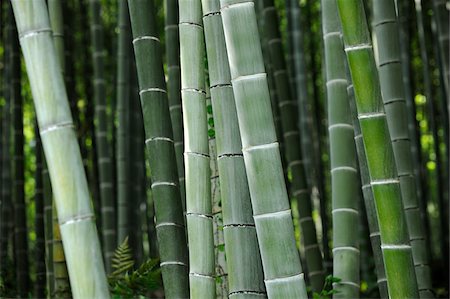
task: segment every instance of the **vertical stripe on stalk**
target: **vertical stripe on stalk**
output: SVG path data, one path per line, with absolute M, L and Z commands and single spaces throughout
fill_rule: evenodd
M 227 55 L 219 0 L 202 0 L 204 29 L 210 79 L 211 98 L 212 102 L 217 150 L 217 160 L 222 200 L 222 210 L 224 229 L 224 234 L 230 298 L 252 298 L 265 296 L 265 291 L 261 261 L 252 212 L 251 204 L 243 157 L 236 110 L 231 82 L 231 77 Z
M 381 237 L 381 246 L 385 266 L 390 298 L 418 298 L 417 285 L 405 217 L 402 206 L 402 202 L 392 146 L 390 142 L 388 127 L 383 106 L 377 69 L 375 63 L 362 0 L 337 0 L 342 28 L 346 53 L 354 88 L 357 111 L 362 133 L 364 146 L 377 215 L 379 222 Z
M 268 296 L 275 298 L 307 298 L 304 276 L 295 242 L 291 212 L 283 172 L 270 103 L 270 98 L 257 26 L 255 10 L 253 1 L 221 0 L 221 11 L 233 88 L 235 99 L 245 165 L 252 204 L 255 223 L 261 255 L 265 278 L 265 283 Z
M 404 93 L 404 89 L 398 88 L 402 83 L 399 36 L 395 6 L 394 0 L 378 0 L 373 3 L 373 30 L 377 39 L 378 69 L 380 76 L 380 83 L 385 111 L 399 178 L 404 211 L 408 228 L 419 292 L 421 298 L 428 298 L 432 297 L 431 275 L 424 231 L 424 224 L 421 219 L 413 170 L 413 162 L 406 114 L 407 112 Z
M 264 1 L 264 33 L 268 41 L 268 47 L 269 57 L 272 64 L 275 84 L 278 94 L 278 103 L 281 119 L 281 124 L 283 135 L 287 172 L 292 174 L 292 178 L 290 186 L 291 195 L 298 203 L 298 207 L 305 251 L 305 258 L 307 265 L 307 272 L 313 291 L 319 292 L 323 288 L 324 276 L 322 254 L 318 245 L 315 225 L 312 219 L 312 209 L 310 193 L 308 188 L 302 156 L 302 151 L 300 143 L 300 137 L 297 125 L 297 111 L 296 102 L 291 98 L 290 88 L 282 46 L 280 33 L 278 27 L 278 18 L 273 1 Z
M 358 298 L 360 281 L 359 270 L 360 253 L 358 243 L 358 225 L 354 224 L 359 222 L 360 182 L 358 175 L 354 137 L 354 129 L 352 123 L 350 108 L 348 100 L 345 56 L 341 37 L 339 19 L 335 0 L 322 0 L 322 20 L 326 70 L 326 83 L 328 99 L 328 117 L 330 148 L 333 231 L 333 276 L 341 278 L 339 283 L 334 284 L 333 288 L 338 291 L 332 298 Z
M 180 44 L 181 88 L 183 111 L 183 118 L 185 141 L 185 150 L 184 154 L 186 171 L 186 207 L 189 247 L 190 275 L 189 279 L 190 283 L 191 298 L 211 298 L 215 296 L 215 277 L 212 206 L 211 207 L 209 155 L 206 104 L 205 100 L 204 53 L 204 44 L 201 1 L 180 0 L 179 5 L 180 18 L 179 22 Z M 202 252 L 202 256 L 199 256 L 198 252 Z
M 156 217 L 156 226 L 165 295 L 168 298 L 189 297 L 188 281 L 187 249 L 181 197 L 179 188 L 175 153 L 166 87 L 163 69 L 161 47 L 160 42 L 157 36 L 154 1 L 146 0 L 128 0 L 133 38 L 133 43 L 139 84 L 141 105 L 144 123 L 146 145 L 149 155 L 149 164 L 151 169 L 152 189 L 152 195 L 154 200 Z
M 52 42 L 52 33 L 46 6 L 43 0 L 26 1 L 12 0 L 23 53 L 31 86 L 42 141 L 47 161 L 55 199 L 69 274 L 73 298 L 93 298 L 98 297 L 109 298 L 109 294 L 93 212 L 89 196 L 89 192 L 77 141 L 73 128 L 67 96 L 55 48 Z

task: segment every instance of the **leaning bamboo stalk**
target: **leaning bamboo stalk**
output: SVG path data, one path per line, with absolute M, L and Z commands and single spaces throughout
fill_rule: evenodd
M 92 298 L 96 297 L 109 298 L 109 295 L 95 222 L 78 145 L 73 127 L 69 106 L 63 80 L 52 39 L 52 35 L 45 1 L 41 0 L 30 1 L 20 0 L 12 0 L 13 6 L 23 52 L 32 90 L 40 131 L 41 138 L 48 163 L 49 171 L 58 212 L 58 216 L 69 273 L 72 291 L 74 298 Z
M 432 298 L 431 272 L 426 244 L 424 229 L 424 223 L 422 222 L 419 208 L 414 175 L 412 155 L 406 114 L 407 112 L 405 100 L 404 89 L 397 87 L 403 85 L 400 53 L 399 34 L 394 0 L 378 0 L 373 3 L 373 30 L 377 39 L 378 65 L 380 76 L 380 84 L 387 121 L 399 178 L 404 211 L 408 228 L 419 292 L 422 298 Z
M 178 1 L 168 0 L 164 0 L 165 16 L 165 27 L 164 27 L 166 38 L 165 48 L 167 57 L 167 82 L 169 106 L 173 131 L 175 151 L 176 156 L 180 190 L 183 204 L 183 209 L 185 212 L 186 206 L 185 175 L 183 154 L 184 148 L 183 123 L 181 101 L 181 74 L 180 70 L 179 29 L 178 27 L 179 17 Z
M 270 98 L 257 26 L 254 5 L 253 1 L 221 0 L 221 9 L 225 38 L 240 131 L 245 165 L 251 198 L 255 223 L 265 277 L 265 283 L 269 298 L 307 298 L 305 282 L 295 241 L 290 207 L 283 172 L 270 103 Z
M 94 95 L 95 133 L 98 169 L 99 173 L 101 224 L 101 231 L 103 254 L 107 272 L 110 272 L 110 261 L 114 253 L 116 246 L 115 211 L 114 185 L 113 184 L 114 170 L 112 162 L 111 146 L 108 140 L 109 115 L 107 113 L 106 90 L 106 77 L 104 73 L 105 54 L 103 26 L 101 15 L 101 4 L 99 0 L 89 0 L 91 41 L 92 47 L 93 77 Z
M 180 60 L 181 70 L 181 90 L 183 110 L 183 118 L 185 141 L 185 150 L 184 154 L 186 178 L 186 212 L 188 235 L 190 272 L 189 277 L 191 298 L 215 298 L 215 272 L 213 226 L 212 207 L 210 190 L 210 159 L 208 143 L 207 115 L 205 97 L 204 54 L 204 44 L 201 0 L 192 1 L 182 0 L 179 5 Z M 199 252 L 203 252 L 200 257 Z
M 250 195 L 246 175 L 238 124 L 236 108 L 231 81 L 231 77 L 227 55 L 219 0 L 202 0 L 206 48 L 210 79 L 210 88 L 216 140 L 217 158 L 217 165 L 219 175 L 222 205 L 223 228 L 228 276 L 229 290 L 228 294 L 230 298 L 244 298 L 265 297 L 262 268 L 254 222 L 252 215 Z
M 360 254 L 358 240 L 358 225 L 354 225 L 359 222 L 359 208 L 360 182 L 358 175 L 354 134 L 347 92 L 347 85 L 345 55 L 341 38 L 339 19 L 335 0 L 322 0 L 322 17 L 326 72 L 326 83 L 328 99 L 328 123 L 330 150 L 333 230 L 333 276 L 338 277 L 342 280 L 332 287 L 338 292 L 332 298 L 359 298 L 360 283 L 359 270 Z
M 156 227 L 165 294 L 167 298 L 187 298 L 189 293 L 188 282 L 187 251 L 183 213 L 178 179 L 173 136 L 168 104 L 159 38 L 157 36 L 154 1 L 128 0 L 132 29 L 133 43 L 137 66 L 142 112 L 143 113 L 146 143 L 149 154 L 149 164 L 151 169 L 152 189 L 152 195 L 154 200 L 156 217 Z
M 287 168 L 286 172 L 292 174 L 292 179 L 290 183 L 291 196 L 298 202 L 299 219 L 302 231 L 303 240 L 305 251 L 305 258 L 307 265 L 307 272 L 313 291 L 319 292 L 323 288 L 324 278 L 322 255 L 318 245 L 315 225 L 312 216 L 311 194 L 307 184 L 304 165 L 302 158 L 302 151 L 300 143 L 300 135 L 297 126 L 297 111 L 296 102 L 292 100 L 288 76 L 281 41 L 281 37 L 278 28 L 278 18 L 273 1 L 264 1 L 264 32 L 268 41 L 269 56 L 272 63 L 276 89 L 278 93 L 278 106 L 280 112 Z
M 418 298 L 417 283 L 413 264 L 412 253 L 403 209 L 399 183 L 395 166 L 394 155 L 390 141 L 388 127 L 382 101 L 379 79 L 373 53 L 363 5 L 361 0 L 338 0 L 338 9 L 340 16 L 347 58 L 354 87 L 356 107 L 361 128 L 372 190 L 373 192 L 381 236 L 381 245 L 386 272 L 390 298 Z

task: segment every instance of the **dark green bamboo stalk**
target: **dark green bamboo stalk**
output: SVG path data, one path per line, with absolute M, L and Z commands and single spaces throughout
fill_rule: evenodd
M 356 107 L 361 128 L 374 200 L 380 227 L 381 242 L 390 298 L 418 298 L 417 283 L 413 263 L 412 254 L 405 217 L 403 210 L 399 182 L 395 165 L 394 155 L 390 141 L 388 127 L 382 101 L 380 86 L 362 1 L 358 0 L 337 0 L 338 6 L 349 67 L 354 86 Z
M 70 284 L 63 244 L 61 237 L 60 227 L 58 221 L 58 216 L 55 202 L 53 202 L 53 209 L 52 214 L 53 218 L 52 245 L 52 251 L 53 273 L 54 277 L 53 286 L 54 293 L 51 294 L 52 297 L 59 298 L 71 298 Z
M 36 236 L 35 251 L 36 273 L 36 277 L 33 296 L 36 298 L 46 298 L 46 279 L 45 246 L 45 237 L 44 214 L 44 209 L 43 176 L 42 172 L 43 168 L 43 157 L 41 140 L 40 140 L 38 127 L 36 122 L 35 129 L 35 141 L 36 139 L 35 148 L 36 161 L 35 176 L 35 193 L 34 197 L 35 203 L 35 230 Z
M 354 132 L 347 92 L 347 85 L 345 56 L 341 36 L 339 18 L 335 0 L 322 0 L 322 17 L 326 70 L 326 81 L 328 100 L 328 125 L 330 144 L 333 233 L 333 276 L 338 277 L 342 280 L 332 287 L 338 292 L 332 298 L 359 298 L 360 283 L 359 270 L 360 250 L 359 252 L 358 231 L 359 209 L 360 182 L 358 176 L 356 153 L 354 138 Z
M 204 44 L 201 1 L 181 0 L 179 5 L 180 58 L 181 74 L 181 90 L 183 110 L 183 119 L 185 139 L 186 195 L 186 214 L 188 233 L 190 274 L 189 278 L 191 298 L 210 298 L 215 297 L 215 272 L 213 226 L 210 181 L 210 159 L 208 143 L 207 115 L 205 97 L 204 54 Z M 202 251 L 202 256 L 197 254 Z
M 394 0 L 378 0 L 373 2 L 373 30 L 377 39 L 378 59 L 378 67 L 380 75 L 380 83 L 389 131 L 399 178 L 404 211 L 408 228 L 419 292 L 421 298 L 433 298 L 431 282 L 431 271 L 429 263 L 424 230 L 424 224 L 421 219 L 413 170 L 413 162 L 407 122 L 405 97 L 403 88 L 398 88 L 402 83 L 399 36 L 395 6 Z
M 183 204 L 183 211 L 186 211 L 185 177 L 183 153 L 184 149 L 181 98 L 181 82 L 179 40 L 179 27 L 178 29 L 179 18 L 178 1 L 168 0 L 164 0 L 165 16 L 165 47 L 167 63 L 167 83 L 169 106 L 173 131 L 175 151 L 176 156 L 180 190 Z
M 43 181 L 44 211 L 45 240 L 45 246 L 46 256 L 45 260 L 46 264 L 46 271 L 47 275 L 46 279 L 47 283 L 47 291 L 50 296 L 53 296 L 54 292 L 54 284 L 53 249 L 53 218 L 52 195 L 51 186 L 48 168 L 45 157 L 44 152 L 41 153 L 42 157 L 43 167 L 42 171 Z
M 11 45 L 10 60 L 11 64 L 10 83 L 11 93 L 10 91 L 12 110 L 13 140 L 13 189 L 14 221 L 14 251 L 16 263 L 16 273 L 18 296 L 27 298 L 30 286 L 28 252 L 28 245 L 25 204 L 24 175 L 24 148 L 23 115 L 23 100 L 21 94 L 21 65 L 19 45 L 19 40 L 16 31 L 15 23 L 12 23 L 11 32 L 9 37 Z
M 118 119 L 117 136 L 117 186 L 118 190 L 117 201 L 117 244 L 121 244 L 129 233 L 128 229 L 129 225 L 128 205 L 129 197 L 131 193 L 131 145 L 131 125 L 132 120 L 131 115 L 130 78 L 131 74 L 131 32 L 128 7 L 127 1 L 119 1 L 118 48 L 118 54 L 117 59 L 118 63 L 117 78 L 117 114 Z
M 234 94 L 247 176 L 252 203 L 254 218 L 261 255 L 268 297 L 277 298 L 307 298 L 306 289 L 298 252 L 296 247 L 291 214 L 275 130 L 270 103 L 270 98 L 257 26 L 255 9 L 253 1 L 221 0 L 221 11 Z
M 21 45 L 33 94 L 34 102 L 42 141 L 48 164 L 52 186 L 58 211 L 58 216 L 71 283 L 72 291 L 75 298 L 92 298 L 96 297 L 109 298 L 107 283 L 100 251 L 100 247 L 87 185 L 86 177 L 83 171 L 81 157 L 70 114 L 70 110 L 56 51 L 52 41 L 52 33 L 46 5 L 44 0 L 25 1 L 19 0 L 13 0 L 14 14 L 17 22 Z
M 219 0 L 202 0 L 206 48 L 209 69 L 211 98 L 214 118 L 214 130 L 216 138 L 217 162 L 221 193 L 224 236 L 230 298 L 246 298 L 265 297 L 262 268 L 256 235 L 256 231 L 252 214 L 250 196 L 246 176 L 236 110 L 231 82 L 231 77 L 227 55 Z
M 101 15 L 101 4 L 99 0 L 89 0 L 91 40 L 92 47 L 93 67 L 94 72 L 93 76 L 94 92 L 95 116 L 95 133 L 97 156 L 97 161 L 99 173 L 100 198 L 101 214 L 101 230 L 103 254 L 107 272 L 110 272 L 110 260 L 114 253 L 116 246 L 115 212 L 114 201 L 115 203 L 113 182 L 114 180 L 114 170 L 111 158 L 111 146 L 108 137 L 108 129 L 110 118 L 107 112 L 106 89 L 106 81 L 104 71 L 104 61 L 105 53 L 103 27 Z
M 299 132 L 297 128 L 297 113 L 296 103 L 291 99 L 290 88 L 286 68 L 278 25 L 277 13 L 275 9 L 273 1 L 268 0 L 264 2 L 264 32 L 268 40 L 269 48 L 269 56 L 272 62 L 275 84 L 278 94 L 278 105 L 280 110 L 281 122 L 283 133 L 283 138 L 285 145 L 285 154 L 288 171 L 292 173 L 291 190 L 291 196 L 298 202 L 298 206 L 305 250 L 305 257 L 307 265 L 308 275 L 313 291 L 320 292 L 323 286 L 324 280 L 324 274 L 322 262 L 322 255 L 317 240 L 315 225 L 312 217 L 311 194 L 306 181 L 305 171 L 302 158 Z
M 375 207 L 374 195 L 370 183 L 370 179 L 366 156 L 360 124 L 358 118 L 354 94 L 353 84 L 350 82 L 347 88 L 347 92 L 352 116 L 356 148 L 358 157 L 359 171 L 361 179 L 362 191 L 364 200 L 365 210 L 369 227 L 371 245 L 372 247 L 377 278 L 377 282 L 380 295 L 380 298 L 386 299 L 389 298 L 386 274 L 381 246 L 380 230 Z
M 449 35 L 450 37 L 449 28 L 449 14 L 448 1 L 444 0 L 433 0 L 433 9 L 437 26 L 439 51 L 439 54 L 441 58 L 441 66 L 443 70 L 442 74 L 444 78 L 443 82 L 445 89 L 447 101 L 450 107 L 450 102 L 448 99 L 449 89 L 450 74 L 449 67 Z M 450 108 L 448 112 L 450 115 Z
M 149 154 L 149 161 L 152 179 L 152 189 L 156 214 L 156 226 L 165 294 L 167 298 L 181 297 L 185 298 L 189 296 L 186 240 L 181 198 L 178 183 L 175 152 L 166 89 L 164 77 L 160 44 L 156 31 L 154 1 L 134 0 L 128 0 L 132 29 L 134 50 L 136 58 L 142 110 L 143 113 L 146 143 Z

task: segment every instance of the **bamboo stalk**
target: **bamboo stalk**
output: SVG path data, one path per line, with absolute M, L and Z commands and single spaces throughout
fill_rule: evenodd
M 101 231 L 103 254 L 107 272 L 111 272 L 110 265 L 110 261 L 116 247 L 115 211 L 114 202 L 115 202 L 113 181 L 114 176 L 110 142 L 108 140 L 109 115 L 107 113 L 106 90 L 106 77 L 104 73 L 104 59 L 105 55 L 103 26 L 101 15 L 101 4 L 99 0 L 89 0 L 89 7 L 91 27 L 90 27 L 92 50 L 93 73 L 94 99 L 95 134 L 97 157 L 96 163 L 98 164 L 100 193 L 101 227 Z
M 355 92 L 355 99 L 363 140 L 374 200 L 380 227 L 381 245 L 386 272 L 390 298 L 418 298 L 418 292 L 407 228 L 403 210 L 399 182 L 395 165 L 394 155 L 390 141 L 388 127 L 382 101 L 379 79 L 375 63 L 363 5 L 361 0 L 338 0 L 338 9 L 342 26 L 345 48 Z
M 270 103 L 270 98 L 264 66 L 253 1 L 221 0 L 221 11 L 233 88 L 235 99 L 241 137 L 245 165 L 251 198 L 255 223 L 261 255 L 268 298 L 307 298 L 306 289 L 298 252 L 296 246 L 290 207 L 286 188 Z
M 32 89 L 42 142 L 48 163 L 49 171 L 55 198 L 62 238 L 66 256 L 72 290 L 74 298 L 92 298 L 96 297 L 109 298 L 109 294 L 91 204 L 89 200 L 89 194 L 78 145 L 73 128 L 68 102 L 63 80 L 52 39 L 52 35 L 45 1 L 41 0 L 29 1 L 15 0 L 12 1 L 22 48 Z
M 204 44 L 201 0 L 194 1 L 182 0 L 179 4 L 180 61 L 181 69 L 181 90 L 183 110 L 183 118 L 185 141 L 185 149 L 184 153 L 186 177 L 186 214 L 188 234 L 190 271 L 189 278 L 191 298 L 212 298 L 216 296 L 214 251 L 213 222 L 210 188 L 210 159 L 208 143 L 207 117 L 205 97 L 204 56 Z M 202 256 L 198 256 L 198 252 L 202 252 Z
M 360 281 L 359 272 L 360 251 L 358 241 L 358 226 L 354 224 L 359 222 L 359 208 L 360 182 L 358 176 L 354 132 L 347 92 L 347 85 L 345 56 L 341 39 L 340 27 L 336 4 L 335 0 L 322 0 L 322 17 L 326 70 L 326 81 L 328 100 L 328 126 L 330 143 L 331 181 L 333 229 L 333 276 L 338 277 L 342 280 L 334 285 L 333 289 L 337 291 L 332 298 L 359 298 Z
M 210 78 L 210 86 L 215 135 L 216 136 L 217 162 L 222 203 L 223 229 L 228 276 L 229 289 L 228 294 L 230 298 L 256 298 L 265 296 L 261 259 L 257 242 L 256 231 L 252 216 L 250 196 L 243 157 L 236 110 L 231 82 L 231 78 L 226 49 L 224 33 L 219 0 L 202 0 L 206 48 Z
M 136 58 L 142 110 L 144 121 L 146 143 L 149 154 L 149 163 L 152 173 L 152 193 L 155 205 L 156 219 L 156 226 L 163 280 L 165 288 L 165 297 L 170 298 L 180 297 L 187 298 L 189 293 L 187 269 L 187 250 L 181 197 L 179 189 L 174 144 L 166 91 L 159 38 L 156 33 L 154 1 L 147 1 L 128 0 L 132 29 L 134 50 Z
M 296 102 L 292 100 L 283 52 L 280 34 L 278 28 L 278 20 L 273 1 L 264 1 L 264 11 L 265 25 L 264 32 L 268 40 L 268 44 L 269 56 L 272 62 L 275 84 L 278 94 L 278 106 L 280 111 L 281 121 L 281 125 L 283 132 L 283 138 L 285 145 L 285 153 L 287 168 L 287 172 L 292 174 L 292 178 L 290 188 L 292 198 L 298 202 L 299 215 L 305 252 L 305 258 L 307 265 L 307 272 L 313 291 L 320 292 L 323 286 L 324 280 L 324 276 L 322 256 L 318 245 L 315 225 L 312 217 L 311 194 L 307 184 L 300 143 L 300 137 L 297 125 Z

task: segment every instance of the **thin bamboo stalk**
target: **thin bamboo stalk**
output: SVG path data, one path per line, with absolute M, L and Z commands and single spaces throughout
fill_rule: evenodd
M 319 292 L 322 290 L 324 282 L 324 276 L 322 256 L 318 245 L 315 225 L 312 216 L 311 194 L 307 184 L 301 149 L 299 132 L 297 126 L 297 113 L 296 102 L 292 100 L 281 41 L 280 33 L 278 27 L 278 18 L 273 1 L 265 1 L 264 4 L 264 32 L 268 40 L 268 44 L 269 56 L 272 62 L 275 84 L 278 94 L 278 106 L 280 111 L 281 121 L 281 125 L 283 132 L 283 138 L 285 145 L 285 152 L 287 172 L 292 174 L 292 178 L 290 186 L 291 195 L 293 199 L 298 202 L 299 215 L 305 252 L 305 258 L 307 265 L 307 272 L 313 291 Z
M 14 211 L 14 253 L 16 264 L 16 276 L 18 296 L 27 298 L 30 286 L 28 251 L 28 241 L 26 215 L 25 205 L 24 174 L 24 148 L 23 115 L 23 100 L 21 94 L 21 65 L 19 43 L 18 36 L 16 32 L 16 26 L 13 18 L 11 18 L 12 23 L 10 29 L 12 30 L 9 36 L 9 43 L 11 44 L 10 57 L 10 95 L 12 119 L 13 137 L 13 165 L 12 180 L 13 178 L 12 196 Z M 12 10 L 11 5 L 8 9 Z
M 181 101 L 181 74 L 180 69 L 179 30 L 178 26 L 179 20 L 179 16 L 178 1 L 168 0 L 164 0 L 165 17 L 165 40 L 166 38 L 165 48 L 167 60 L 167 83 L 169 106 L 171 120 L 173 130 L 174 142 L 178 173 L 180 190 L 183 206 L 183 211 L 186 211 L 185 169 L 183 155 L 184 148 L 183 123 Z
M 207 115 L 205 97 L 204 54 L 204 44 L 201 1 L 181 0 L 179 4 L 180 59 L 181 71 L 181 90 L 183 110 L 183 119 L 185 140 L 186 194 L 186 214 L 188 234 L 190 271 L 189 278 L 191 298 L 212 298 L 216 296 L 213 227 L 213 221 L 210 188 L 210 159 L 208 143 Z M 202 256 L 198 256 L 198 252 L 202 252 Z
M 346 53 L 350 71 L 354 86 L 356 107 L 361 128 L 374 200 L 380 227 L 381 245 L 386 272 L 390 298 L 418 298 L 418 292 L 405 216 L 403 210 L 399 182 L 395 165 L 394 155 L 390 141 L 388 127 L 382 101 L 379 79 L 373 53 L 363 5 L 361 0 L 337 0 L 342 27 Z
M 431 271 L 429 263 L 424 230 L 424 224 L 421 219 L 413 170 L 413 162 L 407 122 L 407 112 L 404 93 L 404 89 L 398 88 L 402 83 L 399 36 L 395 6 L 394 0 L 378 0 L 373 3 L 373 20 L 372 27 L 377 39 L 378 65 L 380 76 L 380 84 L 387 121 L 399 178 L 404 211 L 408 227 L 409 237 L 412 249 L 413 257 L 419 292 L 421 298 L 432 298 Z
M 54 293 L 54 280 L 53 257 L 53 218 L 52 195 L 51 186 L 48 168 L 44 153 L 43 151 L 41 152 L 43 164 L 42 174 L 43 180 L 44 211 L 45 240 L 45 246 L 46 256 L 45 260 L 46 264 L 46 271 L 47 275 L 46 279 L 47 283 L 47 292 L 51 298 Z M 42 147 L 42 141 L 41 144 Z
M 345 57 L 341 36 L 339 18 L 337 11 L 336 0 L 322 0 L 322 20 L 326 70 L 326 81 L 328 100 L 328 125 L 330 144 L 331 180 L 332 198 L 333 234 L 333 276 L 338 277 L 342 280 L 334 285 L 333 289 L 337 291 L 332 298 L 359 298 L 360 283 L 359 270 L 360 253 L 358 241 L 358 231 L 359 211 L 360 181 L 358 177 L 356 150 L 354 139 L 354 132 L 347 92 L 347 85 Z
M 101 5 L 100 0 L 89 0 L 91 42 L 92 46 L 93 77 L 94 95 L 95 133 L 97 157 L 96 163 L 98 164 L 100 193 L 101 226 L 101 230 L 103 254 L 107 272 L 111 272 L 110 261 L 114 253 L 116 246 L 115 211 L 114 180 L 114 171 L 111 152 L 111 145 L 108 139 L 108 129 L 110 118 L 107 112 L 106 91 L 106 77 L 104 73 L 105 56 L 104 37 L 102 20 L 101 15 Z
M 70 284 L 69 279 L 65 256 L 58 219 L 57 211 L 55 202 L 53 202 L 53 209 L 52 213 L 53 219 L 52 246 L 52 251 L 53 273 L 54 277 L 53 286 L 54 291 L 50 296 L 57 298 L 71 298 Z
M 174 144 L 167 97 L 159 38 L 156 33 L 154 1 L 146 1 L 128 0 L 132 29 L 134 50 L 136 58 L 142 110 L 144 120 L 145 136 L 149 157 L 149 164 L 151 169 L 152 189 L 156 215 L 156 226 L 165 295 L 168 298 L 181 297 L 185 298 L 189 296 L 188 280 L 187 251 L 182 205 L 178 182 Z
M 236 109 L 231 81 L 231 77 L 227 55 L 219 0 L 202 0 L 206 48 L 210 79 L 210 86 L 217 154 L 217 164 L 220 183 L 224 235 L 229 289 L 228 294 L 230 298 L 260 298 L 265 296 L 261 259 L 257 242 L 256 231 L 252 214 L 250 195 L 246 175 Z
M 253 1 L 221 0 L 221 11 L 228 56 L 241 138 L 245 165 L 252 204 L 255 223 L 261 255 L 268 298 L 307 298 L 305 282 L 295 241 L 290 207 L 283 172 L 270 103 L 270 98 L 264 66 Z
M 43 0 L 28 1 L 20 0 L 12 1 L 23 53 L 32 89 L 42 142 L 48 163 L 49 171 L 58 212 L 58 216 L 66 257 L 72 291 L 74 298 L 92 298 L 96 297 L 109 298 L 109 295 L 92 208 L 78 145 L 72 123 L 69 106 L 63 80 L 52 39 L 52 33 L 46 6 Z

